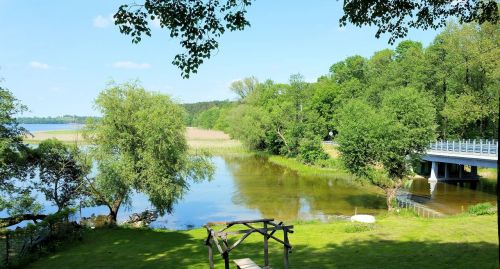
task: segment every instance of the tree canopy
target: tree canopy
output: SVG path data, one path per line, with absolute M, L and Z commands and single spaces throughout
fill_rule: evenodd
M 251 25 L 246 18 L 246 8 L 251 5 L 252 0 L 233 0 L 211 1 L 196 0 L 192 1 L 164 0 L 145 0 L 143 4 L 121 5 L 114 16 L 115 24 L 119 26 L 120 32 L 132 36 L 132 43 L 139 43 L 144 35 L 151 36 L 151 30 L 148 24 L 153 20 L 158 20 L 162 28 L 167 28 L 170 32 L 170 37 L 181 38 L 180 44 L 187 51 L 176 55 L 172 63 L 180 68 L 184 78 L 188 78 L 191 73 L 195 73 L 204 60 L 210 58 L 214 50 L 218 48 L 217 38 L 227 31 L 242 30 Z
M 74 205 L 75 200 L 81 197 L 84 192 L 84 182 L 83 178 L 88 174 L 90 169 L 89 165 L 82 161 L 80 155 L 80 151 L 76 145 L 69 146 L 56 139 L 49 139 L 41 142 L 36 150 L 37 155 L 40 181 L 34 183 L 37 189 L 45 195 L 46 200 L 51 202 L 56 205 L 59 211 L 67 207 Z
M 0 218 L 0 228 L 16 224 L 26 219 L 36 220 L 45 217 L 39 214 L 42 208 L 31 195 L 31 189 L 28 185 L 23 183 L 28 179 L 33 176 L 35 171 L 36 157 L 32 149 L 23 143 L 23 135 L 29 135 L 28 131 L 20 126 L 15 117 L 26 109 L 12 94 L 7 88 L 0 87 L 0 211 L 5 210 L 9 216 L 4 218 Z
M 444 27 L 449 19 L 457 18 L 459 22 L 464 23 L 476 22 L 481 24 L 485 22 L 497 23 L 499 19 L 498 8 L 498 4 L 496 0 L 447 1 L 439 0 L 416 1 L 410 0 L 386 1 L 368 0 L 344 0 L 343 10 L 344 14 L 340 21 L 341 25 L 345 25 L 351 23 L 357 26 L 369 26 L 373 25 L 377 27 L 376 37 L 379 38 L 381 34 L 390 33 L 389 43 L 393 44 L 398 38 L 402 38 L 406 36 L 410 28 L 433 29 Z
M 145 0 L 140 5 L 136 3 L 121 5 L 114 16 L 115 22 L 121 33 L 132 36 L 132 43 L 139 43 L 144 35 L 151 36 L 150 22 L 156 19 L 162 28 L 169 29 L 171 38 L 180 38 L 180 45 L 184 48 L 185 52 L 177 54 L 172 63 L 180 68 L 184 78 L 189 78 L 190 74 L 196 73 L 201 64 L 212 56 L 212 52 L 218 48 L 218 38 L 227 31 L 240 31 L 251 25 L 246 17 L 248 8 L 254 0 L 229 0 L 215 1 L 193 0 Z M 480 24 L 487 22 L 495 24 L 499 21 L 498 4 L 496 0 L 472 0 L 468 1 L 436 0 L 417 1 L 409 0 L 388 1 L 368 0 L 343 0 L 343 15 L 338 23 L 342 26 L 352 23 L 358 27 L 375 25 L 378 29 L 375 35 L 378 39 L 383 33 L 389 33 L 389 43 L 395 43 L 396 39 L 406 37 L 409 28 L 435 29 L 445 26 L 449 19 L 456 18 L 462 23 L 476 22 Z
M 20 103 L 7 88 L 0 87 L 0 188 L 4 189 L 13 187 L 10 181 L 12 177 L 24 178 L 29 170 L 30 149 L 22 142 L 24 135 L 28 135 L 28 131 L 20 126 L 15 117 L 18 114 L 26 110 L 26 107 L 20 104 Z

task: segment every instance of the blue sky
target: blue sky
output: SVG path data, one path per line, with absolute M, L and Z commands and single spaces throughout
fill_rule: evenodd
M 301 73 L 307 81 L 315 81 L 317 77 L 327 73 L 330 66 L 348 56 L 357 54 L 368 57 L 376 51 L 389 47 L 386 36 L 379 39 L 374 38 L 375 28 L 357 28 L 353 26 L 339 28 L 338 21 L 342 14 L 341 1 L 313 0 L 309 1 L 289 0 L 257 0 L 249 10 L 248 16 L 252 26 L 245 31 L 228 33 L 220 39 L 219 52 L 200 67 L 199 72 L 188 79 L 181 78 L 179 69 L 171 64 L 174 55 L 181 51 L 178 40 L 170 39 L 167 31 L 153 26 L 153 38 L 144 38 L 140 45 L 132 44 L 129 37 L 121 34 L 110 18 L 119 5 L 134 2 L 130 0 L 87 0 L 83 1 L 53 0 L 49 1 L 35 0 L 0 0 L 0 78 L 4 79 L 2 86 L 9 88 L 30 110 L 25 116 L 53 116 L 65 114 L 96 115 L 92 105 L 95 98 L 111 79 L 120 82 L 138 78 L 146 89 L 168 94 L 179 102 L 193 102 L 236 98 L 227 88 L 232 81 L 248 76 L 254 75 L 262 81 L 269 78 L 279 82 L 286 82 L 291 74 Z M 427 46 L 436 35 L 437 31 L 423 31 L 411 30 L 407 39 L 418 40 Z

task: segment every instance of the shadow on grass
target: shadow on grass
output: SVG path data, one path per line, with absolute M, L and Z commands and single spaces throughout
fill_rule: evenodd
M 200 238 L 195 238 L 186 232 L 166 231 L 156 231 L 145 229 L 127 229 L 118 228 L 114 229 L 101 229 L 86 232 L 82 243 L 61 250 L 45 257 L 31 264 L 26 268 L 69 268 L 73 269 L 82 268 L 201 268 L 206 268 L 205 256 L 206 248 Z
M 295 245 L 290 256 L 290 268 L 308 268 L 321 269 L 344 268 L 460 268 L 468 269 L 473 268 L 498 268 L 498 245 L 484 242 L 476 243 L 451 243 L 429 242 L 408 242 L 377 240 L 371 241 L 362 241 L 340 244 L 328 244 L 320 248 L 311 247 L 306 245 Z M 262 244 L 253 243 L 244 245 L 233 254 L 232 258 L 250 257 L 259 264 L 263 265 L 262 252 Z M 270 254 L 271 265 L 273 269 L 283 268 L 283 250 L 273 249 Z
M 378 236 L 367 240 L 338 244 L 322 244 L 318 242 L 311 242 L 307 245 L 298 243 L 294 245 L 293 251 L 290 255 L 290 268 L 312 268 L 316 269 L 333 268 L 498 268 L 498 245 L 484 242 L 466 243 L 447 243 L 432 241 L 407 242 L 382 240 Z M 200 230 L 195 232 L 159 232 L 148 230 L 116 229 L 92 231 L 86 236 L 84 242 L 46 257 L 32 264 L 28 268 L 188 268 L 208 268 L 207 249 L 204 245 L 204 231 Z M 259 264 L 263 264 L 262 254 L 263 250 L 260 236 L 251 236 L 248 241 L 244 242 L 231 253 L 230 259 L 249 257 Z M 270 258 L 272 269 L 283 268 L 283 250 L 279 244 L 270 244 Z M 220 256 L 215 255 L 216 268 L 223 268 L 223 262 Z M 330 235 L 334 241 L 335 234 L 326 235 L 322 240 L 327 242 Z

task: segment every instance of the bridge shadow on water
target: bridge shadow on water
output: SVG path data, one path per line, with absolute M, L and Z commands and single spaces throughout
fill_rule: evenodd
M 312 268 L 316 269 L 345 268 L 484 268 L 498 268 L 498 245 L 484 242 L 458 243 L 431 241 L 395 241 L 382 239 L 383 234 L 365 239 L 338 244 L 326 243 L 329 239 L 346 235 L 332 233 L 321 236 L 321 242 L 315 242 L 313 238 L 301 237 L 294 245 L 292 237 L 293 250 L 290 256 L 290 268 Z M 89 232 L 82 243 L 48 255 L 27 267 L 30 268 L 133 268 L 208 268 L 207 249 L 204 245 L 205 231 L 201 230 L 187 232 L 179 231 L 156 232 L 149 230 L 117 229 L 113 231 L 105 229 Z M 231 253 L 230 259 L 249 257 L 259 264 L 263 264 L 262 254 L 263 250 L 262 236 L 251 236 Z M 280 244 L 270 243 L 270 258 L 272 269 L 283 268 L 283 250 Z M 216 268 L 224 268 L 221 257 L 215 254 Z M 355 238 L 356 233 L 349 236 Z

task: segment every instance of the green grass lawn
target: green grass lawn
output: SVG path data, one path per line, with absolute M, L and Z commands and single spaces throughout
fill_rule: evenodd
M 299 223 L 295 225 L 295 233 L 289 237 L 294 248 L 290 256 L 291 268 L 465 268 L 498 268 L 498 246 L 496 216 L 458 216 L 439 219 L 428 219 L 413 217 L 394 216 L 380 217 L 373 229 L 357 232 L 349 222 L 323 223 Z M 101 229 L 87 232 L 82 242 L 50 254 L 31 264 L 26 268 L 72 268 L 208 268 L 207 251 L 203 241 L 207 233 L 203 228 L 187 231 L 169 231 L 126 229 Z M 262 237 L 256 233 L 248 238 L 231 253 L 230 259 L 248 257 L 262 265 Z M 282 249 L 280 244 L 270 244 L 270 260 L 273 268 L 282 268 Z M 217 268 L 223 268 L 222 259 L 216 255 Z

